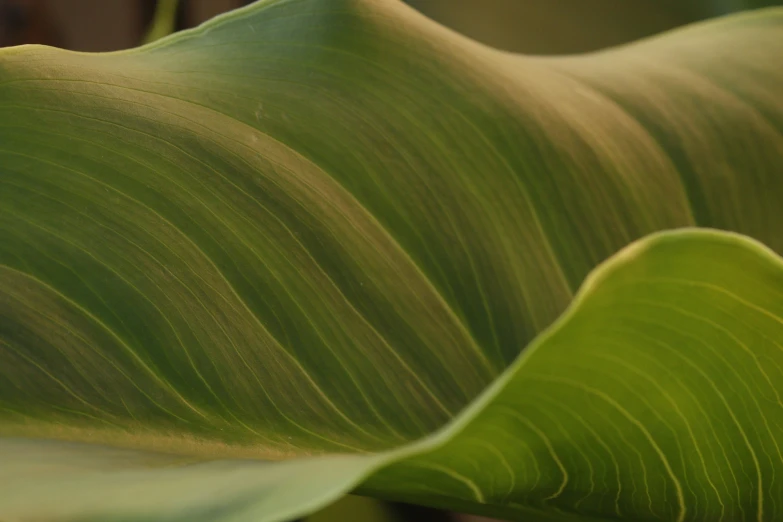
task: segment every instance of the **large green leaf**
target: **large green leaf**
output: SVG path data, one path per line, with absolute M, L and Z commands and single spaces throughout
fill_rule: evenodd
M 451 428 L 458 434 L 431 453 L 394 465 L 369 482 L 368 491 L 391 491 L 410 500 L 465 498 L 491 506 L 506 506 L 496 512 L 511 517 L 528 507 L 616 519 L 639 520 L 779 520 L 783 514 L 783 485 L 778 478 L 783 465 L 780 440 L 783 435 L 783 350 L 783 259 L 759 245 L 723 232 L 668 232 L 633 244 L 600 267 L 585 283 L 566 314 L 530 346 L 514 364 Z
M 537 520 L 567 520 L 626 517 L 630 520 L 777 520 L 783 511 L 783 483 L 775 478 L 783 463 L 778 440 L 783 432 L 783 405 L 779 396 L 783 378 L 783 260 L 757 243 L 726 233 L 693 230 L 667 233 L 636 242 L 600 267 L 586 282 L 568 311 L 465 411 L 436 435 L 392 452 L 297 459 L 276 463 L 225 460 L 200 464 L 177 457 L 52 442 L 6 439 L 0 445 L 0 513 L 14 519 L 121 520 L 285 520 L 311 511 L 347 491 L 375 471 L 361 492 L 519 519 L 533 513 Z
M 442 445 L 451 432 L 404 447 L 442 427 L 493 381 L 532 339 L 558 317 L 588 272 L 621 247 L 656 230 L 695 225 L 729 229 L 755 237 L 782 252 L 783 71 L 774 60 L 783 53 L 783 12 L 765 11 L 699 26 L 626 48 L 578 58 L 542 59 L 503 54 L 456 36 L 391 0 L 285 0 L 254 5 L 199 28 L 133 51 L 92 55 L 32 46 L 0 50 L 0 434 L 11 438 L 2 443 L 0 515 L 80 516 L 141 514 L 152 517 L 282 519 L 309 511 L 357 485 L 366 474 L 388 462 Z M 604 474 L 589 496 L 584 469 L 561 490 L 560 466 L 580 466 L 577 454 L 547 463 L 549 448 L 506 419 L 475 429 L 517 429 L 484 442 L 514 465 L 507 471 L 496 455 L 483 468 L 485 456 L 461 438 L 424 460 L 383 472 L 365 487 L 402 498 L 436 503 L 441 496 L 467 510 L 516 515 L 515 501 L 540 510 L 545 495 L 566 511 L 649 516 L 636 469 L 626 460 L 614 483 Z M 174 466 L 180 460 L 147 452 L 264 459 L 384 450 L 377 454 L 269 464 L 225 462 Z M 708 485 L 683 461 L 678 469 L 690 477 L 681 495 L 695 521 L 710 510 Z M 755 483 L 745 483 L 720 504 L 729 515 L 755 512 Z M 41 437 L 145 449 L 141 454 L 34 441 Z M 672 482 L 650 484 L 650 499 L 675 498 Z M 752 470 L 753 460 L 739 449 L 730 469 Z M 515 476 L 515 489 L 502 499 L 505 473 Z M 614 441 L 611 417 L 598 436 Z M 457 421 L 464 424 L 481 409 L 481 401 Z M 646 450 L 635 443 L 613 460 Z M 676 502 L 652 509 L 676 515 Z M 623 382 L 638 384 L 641 378 L 627 372 Z M 417 483 L 402 481 L 413 467 Z M 697 323 L 684 333 L 699 336 Z

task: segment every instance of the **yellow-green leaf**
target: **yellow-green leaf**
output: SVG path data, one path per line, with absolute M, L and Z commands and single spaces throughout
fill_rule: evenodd
M 630 295 L 606 281 L 583 290 L 601 312 L 577 302 L 558 328 L 536 338 L 563 313 L 588 273 L 627 244 L 656 231 L 695 225 L 733 230 L 783 252 L 783 96 L 783 10 L 766 10 L 699 25 L 623 48 L 579 57 L 542 59 L 501 53 L 455 35 L 393 0 L 267 0 L 133 51 L 83 55 L 34 45 L 0 50 L 0 437 L 0 517 L 45 519 L 282 520 L 311 512 L 383 468 L 363 488 L 376 494 L 498 515 L 629 517 L 680 520 L 775 520 L 776 508 L 774 374 L 768 388 L 732 389 L 736 402 L 724 407 L 702 384 L 691 390 L 705 413 L 693 438 L 662 399 L 616 393 L 625 385 L 675 394 L 676 382 L 656 374 L 650 384 L 631 370 L 670 334 L 660 325 L 672 305 L 728 329 L 725 339 L 694 318 L 680 335 L 737 363 L 772 358 L 768 343 L 780 338 L 772 320 L 756 338 L 702 302 L 736 308 L 735 301 L 643 283 L 648 270 L 667 278 L 704 276 L 724 291 L 756 289 L 740 298 L 778 317 L 779 265 L 745 240 L 695 232 L 656 240 L 635 261 L 613 260 L 600 273 L 631 266 Z M 594 380 L 631 415 L 646 413 L 640 427 L 588 394 Z M 604 330 L 583 330 L 582 313 L 591 325 L 631 325 L 630 337 L 603 347 Z M 605 349 L 629 367 L 616 384 L 592 358 Z M 588 416 L 585 400 L 595 408 L 597 425 L 578 433 L 568 411 Z M 696 365 L 713 382 L 727 380 L 721 358 Z M 542 386 L 535 379 L 557 374 L 584 388 Z M 736 383 L 764 384 L 748 365 Z M 654 314 L 631 298 L 660 300 Z M 725 426 L 725 409 L 749 415 Z M 109 450 L 43 439 L 118 446 Z M 503 394 L 521 387 L 527 391 L 509 402 Z M 754 417 L 753 401 L 771 408 Z M 748 348 L 743 353 L 727 340 L 736 338 Z M 278 463 L 203 459 L 253 459 Z

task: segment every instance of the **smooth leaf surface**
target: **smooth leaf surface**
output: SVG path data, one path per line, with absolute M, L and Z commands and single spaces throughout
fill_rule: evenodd
M 585 520 L 626 518 L 630 520 L 774 520 L 780 516 L 783 485 L 774 478 L 783 461 L 778 441 L 783 431 L 783 404 L 778 397 L 783 380 L 783 259 L 757 243 L 732 234 L 696 230 L 664 233 L 635 243 L 601 266 L 586 282 L 566 314 L 532 344 L 497 381 L 445 429 L 417 443 L 388 453 L 307 458 L 267 464 L 248 461 L 187 462 L 182 458 L 61 443 L 5 439 L 0 446 L 4 466 L 0 467 L 0 513 L 13 518 L 85 520 L 285 520 L 314 510 L 374 473 L 360 491 L 400 499 L 461 508 L 520 520 L 532 515 L 538 520 Z
M 783 156 L 783 73 L 774 60 L 783 53 L 783 14 L 775 9 L 718 21 L 624 48 L 579 58 L 541 59 L 500 53 L 454 35 L 394 1 L 284 0 L 259 3 L 193 30 L 133 51 L 93 55 L 29 46 L 0 52 L 0 436 L 67 439 L 203 457 L 282 458 L 334 452 L 390 451 L 374 456 L 329 460 L 323 477 L 299 461 L 252 466 L 238 474 L 229 466 L 209 495 L 187 495 L 168 477 L 211 476 L 212 465 L 142 473 L 137 468 L 158 458 L 121 452 L 77 461 L 59 445 L 39 449 L 65 453 L 63 469 L 0 498 L 10 514 L 54 506 L 31 501 L 59 488 L 68 468 L 83 476 L 62 491 L 63 517 L 125 509 L 166 519 L 214 508 L 225 516 L 282 518 L 331 499 L 386 462 L 440 445 L 445 434 L 412 447 L 403 446 L 440 429 L 495 379 L 531 340 L 560 315 L 589 270 L 630 242 L 657 230 L 696 225 L 741 231 L 783 252 L 780 167 Z M 581 478 L 568 484 L 592 500 L 578 502 L 552 471 L 536 480 L 526 460 L 548 448 L 534 445 L 511 468 L 520 489 L 501 499 L 495 462 L 491 479 L 459 471 L 456 483 L 416 475 L 445 497 L 465 499 L 465 509 L 509 512 L 507 500 L 541 508 L 543 491 L 571 511 L 649 515 L 638 479 L 629 472 L 588 489 Z M 31 441 L 7 439 L 3 484 L 37 461 Z M 367 487 L 425 501 L 424 494 L 392 484 L 410 468 L 391 468 Z M 709 492 L 681 496 L 690 513 L 706 514 Z M 747 488 L 722 503 L 755 513 Z M 435 452 L 435 469 L 475 467 Z M 106 460 L 128 460 L 132 473 L 106 474 Z M 661 482 L 648 498 L 675 498 L 672 483 Z M 295 495 L 281 484 L 299 482 L 302 473 L 313 483 Z M 139 495 L 115 505 L 132 482 Z M 751 466 L 744 453 L 730 461 Z M 96 476 L 108 494 L 95 493 Z M 661 509 L 675 517 L 678 503 Z M 144 493 L 150 503 L 132 507 Z M 694 492 L 706 488 L 695 475 Z
M 596 271 L 585 283 L 568 312 L 526 350 L 510 370 L 472 408 L 475 413 L 455 437 L 431 453 L 393 466 L 369 482 L 368 490 L 404 491 L 407 499 L 441 498 L 444 504 L 457 495 L 490 506 L 508 506 L 500 514 L 511 517 L 524 513 L 523 507 L 626 520 L 778 520 L 782 513 L 783 484 L 778 480 L 783 459 L 780 440 L 783 435 L 783 267 L 781 258 L 758 244 L 728 233 L 697 232 L 668 232 L 631 245 Z

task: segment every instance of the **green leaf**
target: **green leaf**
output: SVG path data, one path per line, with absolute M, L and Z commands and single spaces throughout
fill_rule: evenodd
M 393 465 L 369 481 L 367 491 L 390 491 L 411 501 L 438 498 L 444 504 L 461 497 L 491 507 L 506 506 L 494 512 L 520 519 L 526 508 L 627 520 L 779 520 L 782 512 L 783 485 L 776 478 L 783 464 L 780 441 L 783 434 L 783 350 L 783 259 L 756 242 L 724 232 L 697 230 L 662 233 L 632 244 L 600 267 L 588 278 L 567 312 L 529 347 L 515 363 L 450 428 L 452 438 L 432 452 Z
M 315 514 L 306 518 L 306 522 L 407 522 L 403 515 L 397 516 L 387 504 L 381 501 L 365 497 L 352 495 L 348 495 L 338 501 Z
M 369 455 L 318 457 L 274 463 L 242 461 L 188 462 L 184 458 L 51 442 L 1 439 L 0 514 L 19 519 L 130 520 L 286 520 L 309 512 L 349 490 L 375 471 L 360 492 L 519 519 L 532 513 L 541 520 L 590 520 L 600 517 L 636 520 L 776 520 L 780 515 L 783 484 L 773 478 L 783 462 L 778 440 L 783 429 L 783 405 L 778 394 L 783 380 L 779 339 L 783 338 L 783 259 L 754 241 L 724 232 L 691 230 L 651 236 L 624 249 L 589 277 L 567 312 L 550 328 L 485 392 L 443 430 L 419 442 L 391 452 Z
M 654 231 L 696 225 L 735 230 L 783 252 L 780 168 L 783 152 L 783 72 L 774 61 L 783 51 L 783 11 L 769 10 L 702 25 L 636 45 L 583 57 L 544 59 L 503 54 L 458 37 L 391 0 L 285 0 L 255 4 L 203 26 L 126 53 L 82 54 L 35 46 L 0 50 L 0 434 L 7 437 L 0 448 L 0 516 L 74 519 L 91 516 L 279 520 L 307 513 L 356 486 L 366 475 L 392 461 L 442 445 L 451 432 L 408 445 L 440 429 L 489 385 L 565 308 L 589 271 L 627 244 Z M 531 445 L 511 469 L 520 489 L 504 500 L 495 498 L 507 472 L 495 455 L 484 477 L 469 453 L 440 454 L 383 472 L 369 482 L 368 491 L 508 516 L 543 507 L 543 496 L 554 496 L 562 479 L 546 460 L 549 450 L 521 427 L 514 437 Z M 585 468 L 549 504 L 565 511 L 650 516 L 636 467 L 623 468 L 621 494 L 605 474 L 588 501 Z M 241 458 L 272 460 L 347 451 L 367 455 L 266 463 L 203 463 L 180 467 L 177 459 L 153 452 L 186 454 L 198 459 Z M 741 509 L 754 514 L 755 491 L 744 485 L 723 501 L 727 521 Z M 708 484 L 689 482 L 688 515 L 707 513 Z M 657 483 L 649 498 L 668 499 L 655 513 L 678 514 L 673 483 Z M 37 442 L 39 438 L 110 444 L 141 453 Z M 551 468 L 534 481 L 531 454 Z M 748 455 L 738 450 L 732 465 L 752 471 Z M 481 400 L 458 419 L 469 419 L 480 410 Z M 415 467 L 416 483 L 397 482 Z M 577 453 L 566 465 L 579 466 Z

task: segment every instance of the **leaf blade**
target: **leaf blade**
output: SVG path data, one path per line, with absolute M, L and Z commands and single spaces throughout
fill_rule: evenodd
M 567 313 L 535 342 L 494 384 L 443 430 L 416 443 L 387 453 L 294 459 L 272 464 L 248 461 L 180 462 L 184 458 L 45 441 L 3 440 L 6 479 L 0 505 L 9 516 L 123 516 L 178 520 L 203 512 L 218 521 L 215 504 L 226 503 L 226 520 L 281 520 L 311 512 L 370 478 L 358 491 L 395 499 L 459 508 L 478 513 L 520 519 L 531 514 L 550 520 L 590 520 L 657 517 L 667 520 L 697 520 L 704 517 L 774 519 L 778 510 L 773 460 L 758 455 L 774 456 L 775 434 L 783 427 L 783 402 L 760 404 L 751 388 L 727 397 L 709 376 L 722 375 L 731 390 L 740 373 L 720 373 L 698 359 L 723 351 L 718 364 L 762 377 L 751 381 L 774 391 L 782 376 L 757 364 L 760 356 L 781 358 L 779 348 L 736 341 L 759 333 L 747 324 L 754 319 L 783 331 L 783 259 L 753 240 L 729 233 L 695 229 L 657 234 L 632 245 L 598 268 L 585 284 Z M 708 325 L 722 334 L 708 343 L 696 338 L 676 357 L 654 357 L 669 340 L 687 338 L 675 324 L 652 326 L 647 321 L 626 322 L 634 306 L 648 306 L 651 301 L 670 311 L 658 320 L 674 319 L 684 313 L 722 320 Z M 611 370 L 581 367 L 592 360 L 609 361 L 625 370 L 641 363 L 665 372 L 668 387 L 635 368 L 636 389 L 617 394 L 615 389 L 628 387 L 628 380 Z M 507 476 L 477 464 L 501 458 L 506 462 Z M 307 484 L 307 488 L 290 488 L 295 497 L 281 497 L 281 480 Z M 758 484 L 738 481 L 749 464 L 757 467 Z M 57 502 L 28 502 L 48 490 L 58 491 Z M 229 484 L 241 484 L 241 495 L 213 486 L 224 480 Z M 731 439 L 744 432 L 745 452 L 739 451 Z M 160 491 L 164 494 L 127 496 L 129 486 L 140 492 Z M 78 479 L 52 472 L 60 463 Z M 193 495 L 190 487 L 208 487 L 210 495 Z M 31 458 L 18 448 L 29 446 L 38 458 Z M 721 408 L 710 407 L 704 396 L 724 404 Z M 168 500 L 167 484 L 181 493 Z M 643 491 L 636 471 L 645 468 Z M 749 404 L 756 406 L 741 413 L 735 408 Z M 15 472 L 14 458 L 26 472 Z M 49 464 L 35 467 L 42 455 Z M 727 278 L 726 271 L 746 277 Z M 714 494 L 719 502 L 704 502 Z M 689 284 L 684 299 L 682 282 Z M 732 303 L 741 305 L 725 314 Z
M 763 63 L 779 49 L 780 11 L 749 15 L 601 55 L 551 60 L 504 55 L 461 39 L 390 3 L 313 0 L 263 3 L 137 51 L 86 56 L 32 46 L 0 53 L 0 182 L 3 342 L 0 387 L 3 433 L 119 443 L 148 450 L 178 449 L 214 457 L 305 456 L 324 452 L 392 450 L 440 428 L 495 378 L 523 347 L 560 314 L 587 272 L 626 244 L 653 231 L 696 224 L 737 228 L 781 251 L 774 219 L 780 215 L 774 160 L 781 158 L 772 128 L 783 116 L 774 94 L 779 74 Z M 756 178 L 744 178 L 746 163 L 733 158 L 706 197 L 719 210 L 692 216 L 692 199 L 683 187 L 682 152 L 706 158 L 695 135 L 704 131 L 709 148 L 723 143 L 745 125 L 760 142 L 752 148 Z M 760 125 L 757 112 L 740 110 L 713 89 L 636 90 L 636 77 L 672 80 L 658 69 L 685 42 L 680 61 L 705 77 L 712 75 L 760 107 L 773 124 Z M 441 477 L 449 502 L 466 502 L 466 509 L 493 510 L 467 499 L 500 501 L 500 514 L 521 514 L 478 487 L 470 470 L 452 471 L 436 457 L 413 462 L 419 478 Z M 683 111 L 682 91 L 703 106 L 724 110 L 716 128 L 704 117 L 683 146 L 675 144 L 686 126 L 654 111 L 647 96 Z M 550 459 L 546 484 L 519 486 L 533 504 L 574 494 L 556 473 L 586 458 L 570 453 L 570 461 Z M 737 79 L 716 74 L 722 58 L 765 44 L 742 69 L 756 76 Z M 721 54 L 700 69 L 695 64 L 705 42 L 719 41 Z M 646 515 L 636 492 L 615 507 Z M 328 491 L 347 491 L 369 468 L 362 468 Z M 612 513 L 612 501 L 603 497 L 588 509 Z M 737 209 L 756 204 L 753 222 L 742 221 Z M 534 431 L 538 456 L 552 453 Z M 486 447 L 478 453 L 504 467 L 496 453 Z M 416 491 L 389 489 L 396 494 L 418 499 Z M 581 510 L 576 499 L 565 500 L 565 509 Z M 684 500 L 698 497 L 683 488 Z

